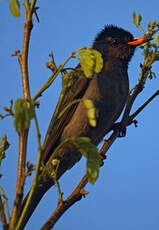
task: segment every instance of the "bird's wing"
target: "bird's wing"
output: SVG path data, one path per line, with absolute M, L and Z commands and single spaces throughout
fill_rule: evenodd
M 82 76 L 80 76 L 75 82 L 74 86 L 74 90 L 71 94 L 67 93 L 64 97 L 59 107 L 57 106 L 51 120 L 46 136 L 44 142 L 44 144 L 47 138 L 46 150 L 45 148 L 43 156 L 43 162 L 46 163 L 53 151 L 57 146 L 59 144 L 58 142 L 61 135 L 63 131 L 65 126 L 69 123 L 76 108 L 78 103 L 73 104 L 64 114 L 57 123 L 53 129 L 52 126 L 53 121 L 54 123 L 55 115 L 58 107 L 58 114 L 69 104 L 74 100 L 80 98 L 82 98 L 87 88 L 89 81 L 86 77 Z

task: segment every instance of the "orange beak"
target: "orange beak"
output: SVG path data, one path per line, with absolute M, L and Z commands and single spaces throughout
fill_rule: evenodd
M 152 38 L 141 37 L 137 38 L 134 38 L 133 41 L 126 43 L 132 46 L 137 46 L 147 42 L 151 40 L 152 40 Z

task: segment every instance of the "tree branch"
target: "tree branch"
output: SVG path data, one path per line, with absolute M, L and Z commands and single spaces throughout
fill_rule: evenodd
M 123 115 L 122 120 L 121 122 L 123 127 L 126 127 L 129 123 L 130 125 L 130 119 L 129 115 L 135 100 L 138 95 L 143 91 L 147 76 L 149 69 L 147 66 L 143 65 L 142 68 L 142 73 L 138 83 L 134 88 L 134 90 L 131 96 L 129 93 L 128 101 Z
M 1 193 L 0 198 L 3 197 L 6 208 L 6 212 L 8 220 L 9 223 L 10 221 L 10 216 L 8 204 L 8 200 L 6 196 L 4 191 L 0 185 L 0 189 Z M 1 203 L 3 206 L 2 208 L 4 209 L 4 205 L 3 204 L 1 199 Z M 0 206 L 1 206 L 1 205 L 0 204 Z M 1 210 L 1 209 L 0 208 L 0 210 Z M 3 210 L 3 212 L 4 212 L 4 211 Z M 5 218 L 6 218 L 6 217 L 5 216 Z
M 24 182 L 24 178 L 26 158 L 27 145 L 28 133 L 29 129 L 27 129 L 20 133 L 19 134 L 19 152 L 18 169 L 16 187 L 14 202 L 12 211 L 12 215 L 10 223 L 10 227 L 11 229 L 15 229 L 16 224 L 20 209 L 23 196 Z M 28 65 L 28 58 L 29 46 L 31 31 L 33 26 L 32 23 L 32 19 L 31 17 L 28 21 L 27 15 L 28 17 L 28 10 L 27 7 L 25 11 L 26 17 L 26 19 L 24 27 L 24 36 L 22 54 L 18 54 L 18 60 L 20 65 L 22 78 L 23 88 L 24 99 L 31 101 L 30 92 L 29 82 Z
M 28 20 L 30 21 L 26 21 L 24 27 L 24 37 L 23 46 L 22 55 L 19 55 L 18 60 L 19 61 L 22 75 L 23 90 L 24 96 L 25 99 L 30 100 L 31 97 L 30 96 L 29 78 L 28 69 L 28 59 L 29 45 L 31 33 L 33 27 L 32 20 Z
M 5 215 L 3 201 L 2 203 L 1 194 L 0 197 L 0 214 L 2 225 L 4 230 L 7 230 L 8 228 L 7 220 Z
M 38 96 L 39 98 L 45 90 L 50 87 L 50 86 L 56 78 L 60 72 L 61 72 L 64 67 L 69 61 L 72 57 L 73 57 L 74 53 L 73 51 L 71 54 L 63 64 L 64 65 L 60 65 L 58 69 L 54 72 L 52 73 L 48 80 L 41 88 L 38 92 L 33 98 L 34 101 L 37 100 Z
M 35 172 L 33 181 L 30 193 L 29 192 L 28 198 L 25 205 L 23 210 L 21 214 L 17 224 L 16 229 L 23 229 L 22 224 L 23 226 L 26 218 L 27 218 L 27 214 L 29 207 L 32 202 L 32 200 L 34 197 L 36 191 L 36 187 L 38 182 L 38 178 L 41 164 L 42 155 L 40 139 L 41 138 L 38 124 L 36 113 L 35 113 L 34 117 L 36 129 L 37 135 L 38 154 L 37 161 L 35 169 Z M 20 209 L 19 210 L 20 212 Z
M 88 182 L 86 173 L 78 185 L 72 193 L 65 201 L 61 201 L 59 202 L 57 207 L 51 216 L 48 220 L 43 226 L 40 230 L 48 230 L 52 229 L 55 224 L 59 219 L 73 204 L 82 199 L 82 197 L 86 195 L 89 192 L 87 192 L 83 189 L 87 183 Z
M 14 226 L 15 229 L 15 227 L 19 213 L 21 205 L 21 204 L 23 197 L 23 193 L 25 178 L 25 168 L 26 156 L 27 138 L 28 134 L 28 130 L 25 131 L 19 134 L 19 151 L 18 168 L 17 179 L 16 186 L 14 202 L 13 207 L 11 221 L 10 226 Z
M 137 111 L 133 113 L 130 117 L 131 121 L 132 120 L 147 106 L 156 96 L 159 96 L 159 90 L 157 90 L 145 103 L 136 110 Z

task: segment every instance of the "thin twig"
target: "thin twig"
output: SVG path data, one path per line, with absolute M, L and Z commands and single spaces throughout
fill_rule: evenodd
M 1 194 L 0 197 L 0 214 L 2 225 L 4 230 L 7 230 L 8 228 L 7 220 L 5 215 L 4 206 L 1 198 Z
M 145 77 L 146 79 L 148 69 L 146 67 L 142 69 L 142 74 L 138 84 L 134 87 L 134 90 L 131 96 L 129 93 L 128 101 L 123 115 L 121 123 L 122 123 L 123 127 L 126 127 L 128 125 L 129 115 L 132 108 L 134 102 L 136 98 L 142 91 L 144 87 L 145 81 Z
M 20 133 L 19 134 L 19 152 L 18 169 L 16 187 L 14 202 L 13 206 L 11 219 L 10 224 L 10 228 L 14 230 L 16 225 L 23 196 L 24 182 L 25 181 L 24 177 L 25 169 L 26 157 L 27 145 L 28 133 L 28 129 Z M 28 10 L 26 7 L 26 19 L 24 27 L 24 39 L 23 44 L 22 55 L 18 54 L 18 60 L 20 65 L 22 77 L 23 89 L 24 97 L 25 99 L 30 101 L 31 97 L 30 96 L 29 77 L 28 70 L 28 58 L 29 46 L 31 31 L 33 26 L 32 23 L 32 19 L 31 17 L 29 21 L 28 18 Z
M 2 187 L 0 185 L 0 190 L 5 203 L 6 208 L 6 212 L 8 220 L 9 223 L 10 221 L 10 216 L 8 204 L 8 200 Z
M 24 207 L 23 212 L 22 212 L 16 227 L 16 230 L 21 229 L 22 229 L 22 227 L 25 217 L 26 219 L 27 212 L 34 196 L 36 188 L 38 182 L 38 178 L 41 164 L 42 155 L 40 139 L 41 138 L 38 124 L 36 113 L 35 113 L 34 117 L 36 129 L 37 135 L 38 152 L 37 162 L 36 164 L 34 177 L 33 182 L 30 193 L 29 194 L 27 201 Z
M 132 120 L 146 107 L 155 97 L 159 95 L 159 90 L 157 90 L 144 104 L 137 109 L 138 110 L 134 112 L 130 117 L 131 121 Z
M 80 200 L 82 200 L 80 199 L 88 193 L 82 188 L 84 188 L 88 181 L 86 173 L 78 185 L 72 193 L 66 200 L 62 201 L 59 202 L 57 207 L 52 215 L 40 230 L 48 230 L 52 229 L 55 224 L 64 213 L 67 210 L 75 203 Z
M 39 91 L 33 98 L 34 102 L 38 97 L 40 97 L 45 90 L 51 85 L 58 75 L 64 68 L 64 66 L 68 63 L 71 58 L 75 58 L 78 60 L 77 57 L 75 57 L 75 55 L 77 52 L 78 51 L 73 51 L 71 54 L 62 65 L 60 65 L 58 69 L 54 72 L 52 74 L 49 78 L 47 82 L 43 85 Z M 80 50 L 86 49 L 88 47 L 82 47 Z
M 60 72 L 61 72 L 64 67 L 73 56 L 74 52 L 72 52 L 72 53 L 63 64 L 64 65 L 60 65 L 58 69 L 54 72 L 52 74 L 49 78 L 48 80 L 41 88 L 38 92 L 33 98 L 34 101 L 37 100 L 38 96 L 39 98 L 45 90 L 50 87 L 50 86 L 56 78 Z
M 22 55 L 19 55 L 18 58 L 18 62 L 19 60 L 22 76 L 23 89 L 24 97 L 25 99 L 29 100 L 31 99 L 30 94 L 29 80 L 28 65 L 28 59 L 29 45 L 31 33 L 33 26 L 31 19 L 30 21 L 26 21 L 24 27 L 24 39 L 23 44 Z
M 145 34 L 145 33 L 141 26 L 136 23 L 134 23 L 136 26 L 137 27 L 140 29 L 143 34 L 144 36 Z
M 19 134 L 19 152 L 18 167 L 17 178 L 15 194 L 14 202 L 13 207 L 11 219 L 10 226 L 14 226 L 13 230 L 14 229 L 16 224 L 20 209 L 23 196 L 24 183 L 25 181 L 24 176 L 25 170 L 26 154 L 27 138 L 28 134 L 28 130 L 25 130 L 25 131 Z

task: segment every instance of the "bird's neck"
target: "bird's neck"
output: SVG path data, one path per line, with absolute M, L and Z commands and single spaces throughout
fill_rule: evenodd
M 128 62 L 123 60 L 124 59 L 116 58 L 115 58 L 111 56 L 105 56 L 104 55 L 103 60 L 105 64 L 104 67 L 106 71 L 113 71 L 114 69 L 119 68 L 119 69 L 121 68 L 125 71 L 127 71 L 128 67 Z
M 108 62 L 109 62 L 110 65 L 112 61 L 114 63 L 112 64 L 117 64 L 123 66 L 127 69 L 128 68 L 128 64 L 129 60 L 127 60 L 126 56 L 120 52 L 117 52 L 117 51 L 110 48 L 108 50 L 108 47 L 103 45 L 103 43 L 99 43 L 96 45 L 95 43 L 92 48 L 98 50 L 102 55 L 102 57 L 105 63 Z

